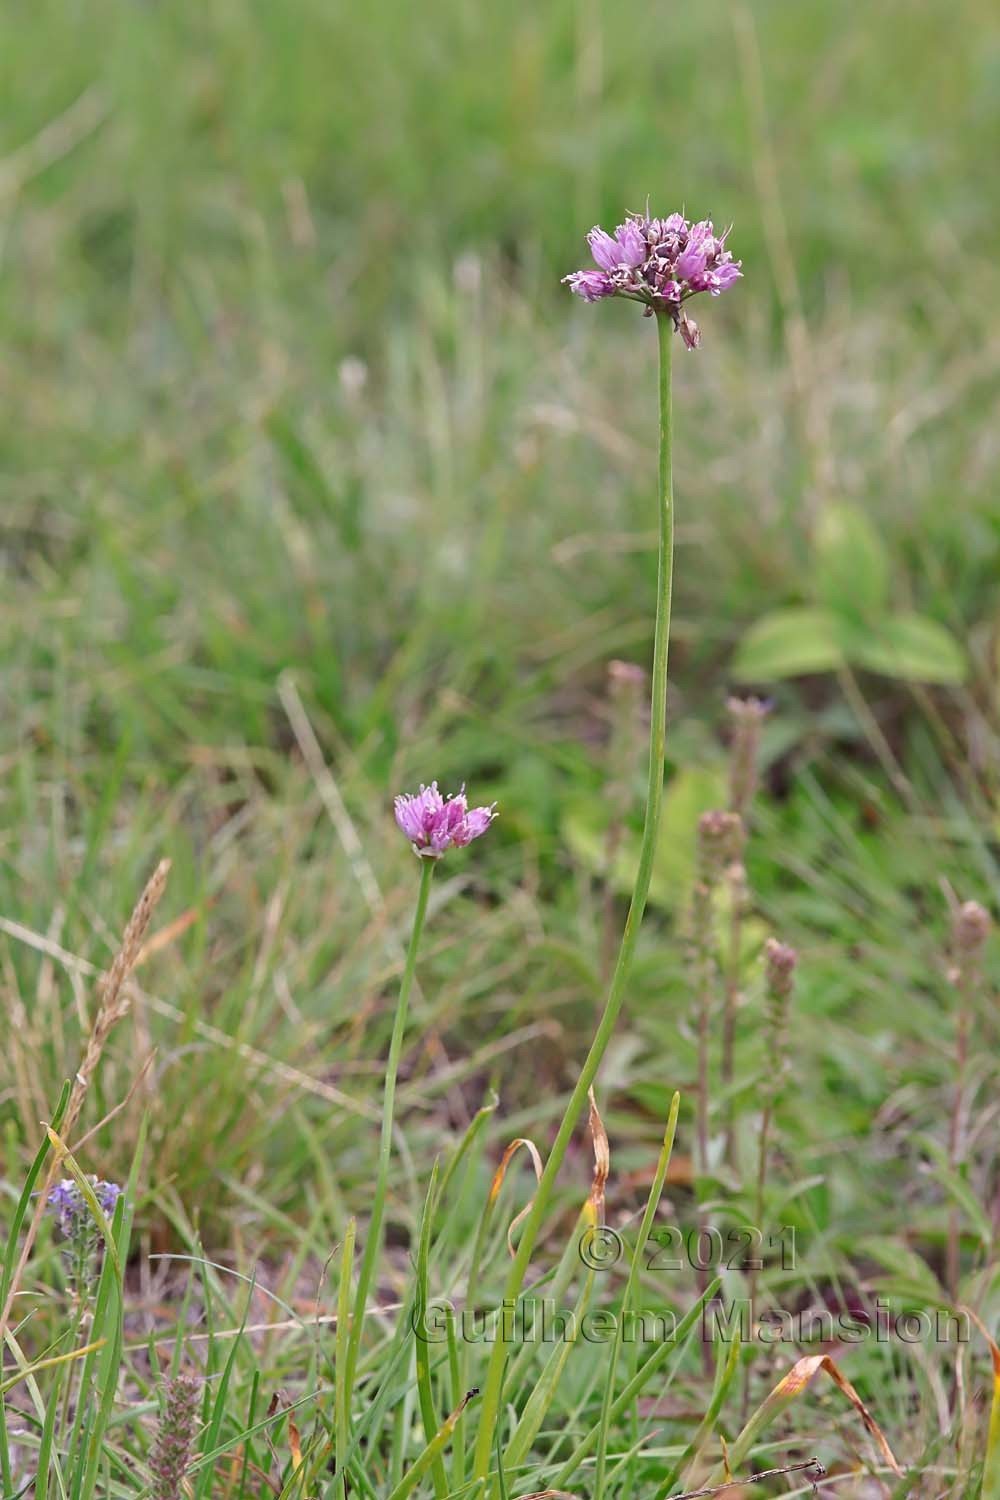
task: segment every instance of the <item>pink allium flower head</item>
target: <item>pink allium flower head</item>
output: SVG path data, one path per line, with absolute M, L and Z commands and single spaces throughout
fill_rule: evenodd
M 696 324 L 682 314 L 682 304 L 701 291 L 717 297 L 742 277 L 741 262 L 735 261 L 726 246 L 729 230 L 717 236 L 711 219 L 690 223 L 681 213 L 674 213 L 660 220 L 632 214 L 612 235 L 595 225 L 587 238 L 598 271 L 582 270 L 562 278 L 583 301 L 592 302 L 611 296 L 622 296 L 643 304 L 647 313 L 660 312 L 671 317 L 687 348 L 696 348 L 701 340 Z
M 482 835 L 496 816 L 495 805 L 469 809 L 464 790 L 446 799 L 439 792 L 437 783 L 433 782 L 429 787 L 422 785 L 417 795 L 400 795 L 395 798 L 394 809 L 397 825 L 410 841 L 415 852 L 422 857 L 437 859 L 450 847 L 463 847 Z

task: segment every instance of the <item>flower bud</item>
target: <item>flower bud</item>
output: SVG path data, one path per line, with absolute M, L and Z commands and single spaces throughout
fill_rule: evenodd
M 981 956 L 989 937 L 992 924 L 989 913 L 980 903 L 971 900 L 963 903 L 954 914 L 952 925 L 952 941 L 955 952 L 960 960 L 964 957 L 976 962 Z
M 730 755 L 730 806 L 745 817 L 755 794 L 758 776 L 758 763 L 761 726 L 770 709 L 770 704 L 754 697 L 745 699 L 729 698 L 727 709 L 733 725 L 733 733 Z
M 785 999 L 790 995 L 794 982 L 794 972 L 798 962 L 798 953 L 794 948 L 771 937 L 767 940 L 764 950 L 766 981 L 770 995 L 776 999 Z
M 742 820 L 737 813 L 721 810 L 711 810 L 701 815 L 698 824 L 698 853 L 701 878 L 710 885 L 718 879 L 727 865 L 740 859 L 744 833 Z

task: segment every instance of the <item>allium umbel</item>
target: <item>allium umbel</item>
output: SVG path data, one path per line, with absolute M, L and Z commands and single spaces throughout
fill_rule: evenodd
M 711 219 L 692 223 L 676 212 L 663 220 L 633 214 L 611 235 L 596 225 L 587 237 L 598 270 L 580 270 L 563 278 L 573 292 L 589 303 L 611 296 L 622 296 L 645 304 L 647 315 L 658 311 L 670 316 L 689 350 L 698 346 L 701 337 L 697 326 L 687 315 L 682 306 L 690 297 L 705 291 L 716 297 L 742 277 L 741 264 L 724 245 L 730 230 L 717 237 Z
M 415 853 L 424 858 L 439 859 L 449 847 L 463 847 L 485 833 L 496 815 L 495 804 L 469 809 L 463 787 L 456 795 L 443 799 L 436 783 L 421 787 L 417 795 L 400 795 L 395 798 L 394 809 L 397 825 L 410 841 Z

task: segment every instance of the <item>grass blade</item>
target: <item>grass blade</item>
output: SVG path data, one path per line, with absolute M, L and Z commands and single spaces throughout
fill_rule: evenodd
M 417 1290 L 418 1327 L 423 1327 L 423 1319 L 428 1303 L 428 1269 L 430 1240 L 438 1178 L 438 1161 L 434 1162 L 420 1227 L 416 1268 Z M 430 1365 L 429 1340 L 418 1337 L 415 1342 L 415 1355 L 418 1397 L 424 1431 L 429 1440 L 437 1425 Z M 430 1466 L 437 1500 L 444 1500 L 450 1489 L 443 1460 L 439 1453 L 430 1458 Z
M 30 1167 L 10 1225 L 0 1281 L 0 1307 L 5 1306 L 13 1277 L 20 1233 L 36 1183 L 51 1146 L 50 1138 L 47 1133 Z M 52 1129 L 59 1130 L 69 1100 L 70 1084 L 65 1082 L 51 1124 Z
M 341 1260 L 338 1293 L 336 1338 L 335 1347 L 335 1449 L 337 1469 L 337 1491 L 347 1500 L 346 1456 L 348 1451 L 351 1392 L 347 1384 L 347 1354 L 350 1316 L 350 1297 L 356 1227 L 356 1219 L 352 1217 L 348 1222 L 341 1253 Z
M 722 1281 L 717 1277 L 708 1285 L 678 1324 L 673 1339 L 660 1344 L 640 1367 L 611 1405 L 608 1418 L 610 1422 L 617 1420 L 671 1354 L 676 1354 L 701 1315 L 705 1306 L 717 1293 Z M 562 1488 L 597 1443 L 601 1425 L 599 1421 L 580 1442 L 560 1470 L 552 1484 L 557 1488 Z
M 606 1465 L 608 1431 L 618 1363 L 625 1332 L 625 1322 L 635 1300 L 643 1255 L 653 1223 L 671 1158 L 680 1103 L 680 1095 L 676 1091 L 672 1098 L 663 1140 L 626 1281 L 614 1342 L 610 1354 L 599 1425 L 597 1456 L 593 1500 L 603 1500 Z
M 471 1391 L 463 1399 L 458 1406 L 446 1419 L 438 1431 L 415 1462 L 388 1496 L 386 1500 L 405 1500 L 442 1453 L 450 1439 L 456 1423 L 472 1399 L 477 1395 L 479 1391 Z

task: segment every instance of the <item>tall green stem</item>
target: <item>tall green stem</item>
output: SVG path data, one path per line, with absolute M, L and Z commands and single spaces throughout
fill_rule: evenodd
M 523 1228 L 504 1294 L 506 1300 L 518 1297 L 567 1147 L 616 1024 L 629 978 L 649 888 L 656 849 L 662 799 L 665 746 L 668 650 L 672 591 L 674 522 L 672 472 L 671 346 L 673 327 L 668 316 L 656 315 L 659 355 L 659 449 L 658 482 L 659 537 L 657 597 L 652 682 L 648 784 L 643 832 L 636 878 L 618 957 L 611 978 L 607 1000 L 592 1043 L 571 1096 Z M 472 1477 L 483 1478 L 488 1472 L 499 1406 L 506 1350 L 503 1339 L 495 1339 L 484 1384 Z
M 350 1401 L 368 1297 L 379 1252 L 391 1154 L 396 1081 L 404 1037 L 409 1000 L 414 978 L 416 962 L 436 860 L 422 857 L 420 883 L 412 929 L 401 981 L 386 1070 L 379 1151 L 374 1199 L 360 1268 L 344 1376 L 346 1399 Z

